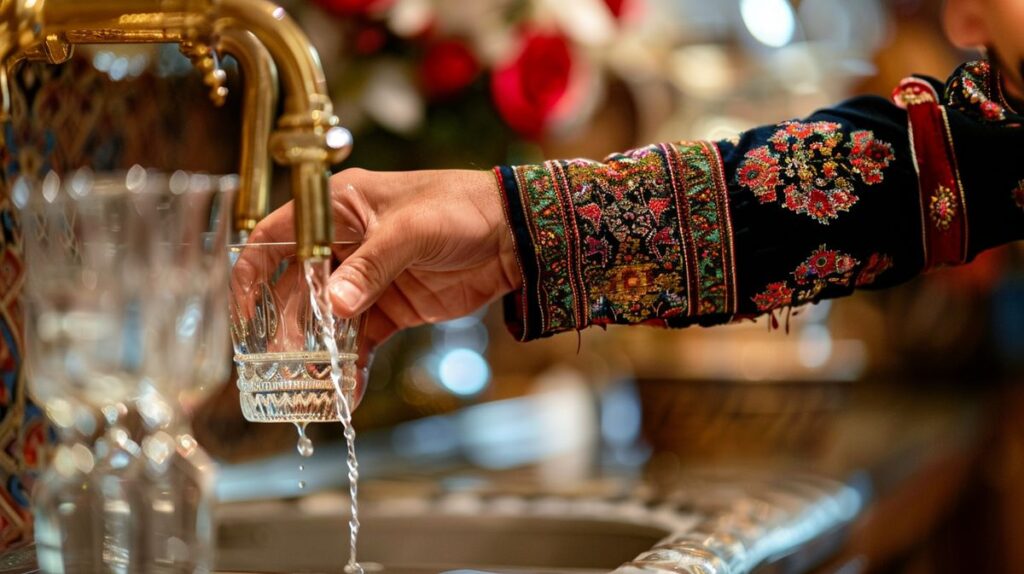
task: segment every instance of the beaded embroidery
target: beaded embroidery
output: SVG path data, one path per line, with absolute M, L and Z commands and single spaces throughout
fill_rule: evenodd
M 880 275 L 892 267 L 892 258 L 887 255 L 873 253 L 857 274 L 860 262 L 849 254 L 821 245 L 806 259 L 798 265 L 792 274 L 792 284 L 788 281 L 773 282 L 768 284 L 763 291 L 753 296 L 752 300 L 760 312 L 766 312 L 792 305 L 797 305 L 815 301 L 828 286 L 833 285 L 842 287 L 863 286 L 874 283 Z
M 982 72 L 961 69 L 941 98 L 932 80 L 914 77 L 902 81 L 893 98 L 914 125 L 909 131 L 903 116 L 875 99 L 858 99 L 812 119 L 759 128 L 722 142 L 657 145 L 611 156 L 602 163 L 578 161 L 499 169 L 524 277 L 524 289 L 506 302 L 516 303 L 508 322 L 514 333 L 527 340 L 593 324 L 641 323 L 671 326 L 710 325 L 850 293 L 854 288 L 895 283 L 907 278 L 921 248 L 927 269 L 968 259 L 967 203 L 957 167 L 946 101 L 955 100 L 963 112 L 991 120 L 1004 111 L 1008 122 L 1020 120 L 999 92 L 986 63 Z M 1024 209 L 1023 180 L 1011 192 L 1016 208 Z M 892 256 L 864 249 L 865 245 L 884 245 L 893 248 Z M 865 194 L 868 186 L 887 187 L 900 193 Z M 736 279 L 736 247 L 739 252 L 744 277 Z M 784 276 L 775 269 L 781 260 L 792 266 Z M 824 242 L 843 244 L 851 251 L 831 249 Z M 915 242 L 918 227 L 924 243 L 920 249 Z M 917 183 L 917 197 L 905 196 Z M 953 117 L 954 128 L 965 119 Z M 833 224 L 831 233 L 819 226 Z M 909 148 L 901 141 L 909 134 Z
M 650 146 L 611 156 L 602 163 L 585 160 L 557 161 L 498 170 L 501 178 L 515 177 L 516 187 L 504 193 L 517 193 L 527 215 L 530 240 L 534 249 L 537 280 L 522 293 L 544 309 L 540 325 L 528 326 L 523 335 L 528 338 L 594 324 L 631 323 L 673 324 L 689 317 L 730 314 L 735 310 L 736 294 L 731 224 L 722 162 L 715 145 L 704 141 Z
M 903 109 L 916 105 L 936 102 L 936 96 L 933 90 L 926 87 L 917 81 L 909 81 L 905 78 L 893 92 L 892 97 L 895 104 Z
M 851 273 L 859 262 L 851 256 L 835 250 L 830 250 L 823 244 L 806 260 L 797 267 L 793 274 L 797 285 L 805 285 L 825 281 L 840 284 L 848 284 Z
M 986 121 L 997 122 L 1005 121 L 1007 117 L 1006 108 L 1000 97 L 992 98 L 991 93 L 1000 91 L 999 84 L 1000 80 L 998 72 L 994 73 L 989 62 L 983 60 L 966 63 L 954 74 L 945 91 L 945 99 L 948 105 L 968 111 L 973 111 Z
M 537 267 L 545 272 L 551 279 L 537 286 L 536 297 L 543 315 L 542 319 L 545 329 L 566 329 L 576 326 L 575 314 L 577 293 L 571 274 L 570 256 L 574 238 L 566 236 L 569 230 L 555 181 L 546 165 L 524 166 L 514 173 L 524 199 L 523 206 L 526 211 L 530 234 L 537 258 Z
M 957 213 L 957 205 L 956 198 L 950 188 L 940 184 L 931 197 L 929 205 L 929 216 L 934 226 L 941 231 L 948 230 Z
M 765 312 L 791 305 L 793 302 L 794 291 L 785 281 L 769 283 L 764 291 L 754 296 L 753 300 L 759 311 Z
M 784 122 L 768 140 L 769 144 L 748 151 L 737 173 L 738 184 L 751 190 L 761 204 L 777 201 L 780 188 L 786 208 L 796 213 L 805 214 L 825 225 L 838 217 L 839 212 L 847 212 L 858 200 L 855 184 L 858 179 L 868 186 L 883 182 L 883 172 L 895 158 L 891 144 L 875 138 L 873 132 L 865 130 L 852 132 L 845 142 L 841 124 L 830 122 Z

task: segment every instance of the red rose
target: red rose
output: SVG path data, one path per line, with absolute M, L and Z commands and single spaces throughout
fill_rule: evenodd
M 376 11 L 385 8 L 392 0 L 316 0 L 317 4 L 329 11 L 342 16 L 353 16 L 366 14 L 372 11 Z
M 421 62 L 419 71 L 421 83 L 427 95 L 433 97 L 444 97 L 458 92 L 471 83 L 476 77 L 480 69 L 477 59 L 464 43 L 456 40 L 444 40 L 432 44 L 427 50 Z
M 569 88 L 572 59 L 569 43 L 564 36 L 558 33 L 531 32 L 524 35 L 520 52 L 508 62 L 498 65 L 492 76 L 492 96 L 503 119 L 514 129 L 527 136 L 534 137 L 540 135 L 554 114 L 556 108 Z

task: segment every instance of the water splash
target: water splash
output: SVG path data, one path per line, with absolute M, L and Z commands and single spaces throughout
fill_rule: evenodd
M 339 418 L 344 428 L 344 435 L 347 445 L 347 459 L 351 509 L 349 525 L 350 529 L 350 550 L 349 561 L 343 570 L 348 574 L 364 574 L 364 570 L 357 560 L 356 551 L 359 527 L 357 495 L 358 495 L 358 464 L 355 451 L 355 442 L 356 434 L 351 420 L 352 416 L 350 397 L 345 391 L 342 384 L 343 376 L 335 334 L 335 327 L 327 285 L 330 272 L 329 261 L 308 260 L 304 265 L 305 277 L 310 290 L 310 298 L 315 316 L 320 326 L 320 331 L 323 343 L 331 357 L 331 378 L 338 398 L 337 402 Z

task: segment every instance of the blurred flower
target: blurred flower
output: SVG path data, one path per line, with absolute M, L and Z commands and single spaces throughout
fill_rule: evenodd
M 363 56 L 375 54 L 383 48 L 387 41 L 387 32 L 379 26 L 375 25 L 370 25 L 360 29 L 355 33 L 354 46 L 356 53 Z
M 476 78 L 480 70 L 479 64 L 475 56 L 464 42 L 456 40 L 443 40 L 434 43 L 428 47 L 421 63 L 419 72 L 421 84 L 428 97 L 438 98 L 448 96 L 458 92 L 467 86 Z
M 629 0 L 604 0 L 610 11 L 617 19 L 621 19 L 626 12 L 630 9 L 633 3 Z
M 573 59 L 567 39 L 558 32 L 528 31 L 523 34 L 521 50 L 510 60 L 497 66 L 492 76 L 492 95 L 499 112 L 506 123 L 525 136 L 538 137 L 552 119 L 559 104 L 568 91 Z
M 603 0 L 535 0 L 537 15 L 540 22 L 549 17 L 574 45 L 589 47 L 606 47 L 611 45 L 617 35 L 618 22 Z
M 392 31 L 400 37 L 413 38 L 428 33 L 435 20 L 435 8 L 431 0 L 397 0 L 392 7 L 388 16 L 388 24 Z
M 315 0 L 317 4 L 334 13 L 345 16 L 361 15 L 386 9 L 392 0 Z
M 421 126 L 425 115 L 424 103 L 412 79 L 412 71 L 405 62 L 398 60 L 388 60 L 373 67 L 364 90 L 361 105 L 368 115 L 381 126 L 395 133 L 408 134 L 413 132 Z

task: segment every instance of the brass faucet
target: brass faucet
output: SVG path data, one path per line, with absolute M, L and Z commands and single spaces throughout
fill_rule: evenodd
M 309 39 L 283 9 L 268 0 L 0 0 L 0 114 L 6 117 L 11 103 L 6 89 L 10 69 L 24 59 L 60 64 L 70 59 L 75 44 L 177 43 L 203 73 L 215 104 L 226 95 L 218 60 L 219 52 L 231 54 L 238 60 L 245 82 L 242 153 L 240 171 L 241 186 L 235 217 L 236 227 L 250 231 L 266 213 L 269 203 L 269 153 L 277 162 L 291 167 L 298 255 L 304 259 L 329 258 L 332 235 L 328 167 L 343 160 L 351 150 L 351 135 L 337 123 L 318 56 Z M 272 132 L 271 123 L 276 103 L 278 74 L 284 91 L 284 111 Z

